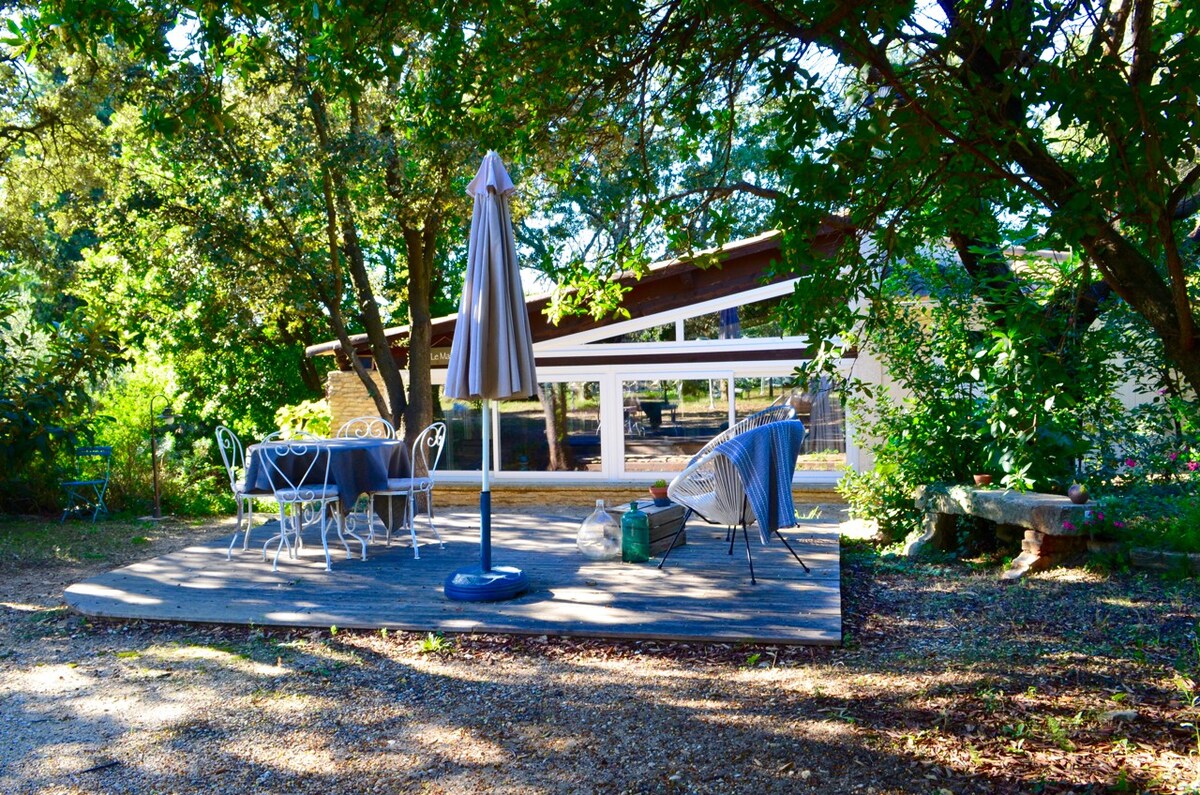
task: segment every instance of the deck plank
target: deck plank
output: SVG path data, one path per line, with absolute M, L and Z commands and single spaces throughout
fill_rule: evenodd
M 281 559 L 276 573 L 253 547 L 226 562 L 223 544 L 198 545 L 97 576 L 66 589 L 66 601 L 74 610 L 95 617 L 216 623 L 461 632 L 489 632 L 667 640 L 832 645 L 841 643 L 840 555 L 837 523 L 810 521 L 784 533 L 812 571 L 806 574 L 779 542 L 764 547 L 750 534 L 757 584 L 750 583 L 744 545 L 739 537 L 730 557 L 722 529 L 690 524 L 687 544 L 674 550 L 663 571 L 650 564 L 586 561 L 573 543 L 582 515 L 500 513 L 493 518 L 493 562 L 523 568 L 531 583 L 530 591 L 514 600 L 490 604 L 457 603 L 445 599 L 441 588 L 448 573 L 478 560 L 478 514 L 457 511 L 438 518 L 446 548 L 440 548 L 422 533 L 421 560 L 414 560 L 408 546 L 372 544 L 367 561 L 347 560 L 340 546 L 334 552 L 333 572 L 325 573 L 319 538 L 309 538 L 299 560 Z M 268 532 L 256 529 L 259 549 Z

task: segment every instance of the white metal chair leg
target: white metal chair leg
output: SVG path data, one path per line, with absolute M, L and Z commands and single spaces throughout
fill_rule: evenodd
M 390 547 L 390 536 L 394 521 L 394 495 L 388 495 L 389 520 L 385 528 L 385 542 L 386 546 Z
M 292 546 L 288 538 L 288 526 L 284 506 L 280 505 L 280 532 L 278 536 L 279 540 L 273 562 L 272 571 L 277 571 L 279 556 L 285 544 L 287 545 L 290 558 L 292 553 Z M 266 557 L 266 548 L 275 537 L 271 537 L 264 544 L 263 555 L 264 561 Z
M 326 518 L 324 509 L 322 507 L 321 526 L 321 538 L 325 560 L 325 569 L 327 572 L 331 571 L 331 559 L 327 539 L 327 534 L 328 524 Z M 349 558 L 349 549 L 347 545 L 347 554 Z
M 246 507 L 245 515 L 246 517 L 246 526 L 244 532 L 244 550 L 248 549 L 249 537 L 249 533 L 253 526 L 254 506 L 252 497 L 245 497 Z
M 369 543 L 373 543 L 375 538 L 375 522 L 376 516 L 374 504 L 374 494 L 369 494 L 366 510 L 366 538 Z
M 415 529 L 415 519 L 414 492 L 410 490 L 409 494 L 406 499 L 406 517 L 410 533 L 414 555 L 414 560 L 419 560 L 419 546 Z
M 345 529 L 345 533 L 359 542 L 361 546 L 361 560 L 365 561 L 367 558 L 366 554 L 367 550 L 367 541 L 358 535 L 352 528 L 344 527 L 343 520 L 339 510 L 336 515 L 339 536 L 344 544 L 347 548 L 348 559 L 353 558 L 348 545 L 343 534 L 343 528 Z
M 240 534 L 243 540 L 243 551 L 248 551 L 250 532 L 254 526 L 254 506 L 252 497 L 244 496 L 237 498 L 237 513 L 235 523 L 235 531 L 227 551 L 227 560 L 231 560 L 233 550 Z
M 444 549 L 445 547 L 444 542 L 433 520 L 432 494 L 432 490 L 426 493 L 428 504 L 428 516 L 430 528 L 432 530 L 438 541 L 440 548 Z

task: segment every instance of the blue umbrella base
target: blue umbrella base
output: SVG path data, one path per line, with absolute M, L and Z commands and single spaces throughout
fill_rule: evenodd
M 447 598 L 456 601 L 485 602 L 508 600 L 525 592 L 529 585 L 527 576 L 518 568 L 506 566 L 497 566 L 485 571 L 478 565 L 458 569 L 445 580 L 444 591 Z

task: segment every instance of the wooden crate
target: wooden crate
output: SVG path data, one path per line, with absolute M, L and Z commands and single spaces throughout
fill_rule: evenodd
M 683 522 L 685 513 L 684 507 L 674 503 L 665 507 L 656 507 L 651 499 L 637 500 L 638 508 L 649 517 L 650 531 L 650 553 L 652 557 L 660 556 L 670 547 L 671 539 Z M 623 516 L 629 509 L 629 503 L 623 503 L 606 510 L 610 516 L 616 520 L 619 525 Z M 678 547 L 686 544 L 686 531 L 680 533 L 674 546 Z

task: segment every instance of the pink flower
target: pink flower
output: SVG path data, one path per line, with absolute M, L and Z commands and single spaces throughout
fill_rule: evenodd
M 1062 524 L 1064 530 L 1073 531 L 1077 529 L 1069 520 L 1064 520 Z
M 1135 459 L 1131 457 L 1127 457 L 1124 463 L 1126 467 L 1131 468 L 1135 468 L 1138 463 Z
M 1188 461 L 1187 466 L 1188 470 L 1193 472 L 1200 468 L 1200 462 L 1194 461 Z
M 1104 514 L 1101 512 L 1097 512 L 1096 515 L 1097 520 L 1102 521 L 1104 520 Z
M 1167 455 L 1168 460 L 1172 462 L 1177 461 L 1179 453 L 1175 451 L 1170 451 Z
M 1124 528 L 1125 524 L 1119 520 L 1114 520 L 1113 522 L 1113 526 L 1117 528 Z

